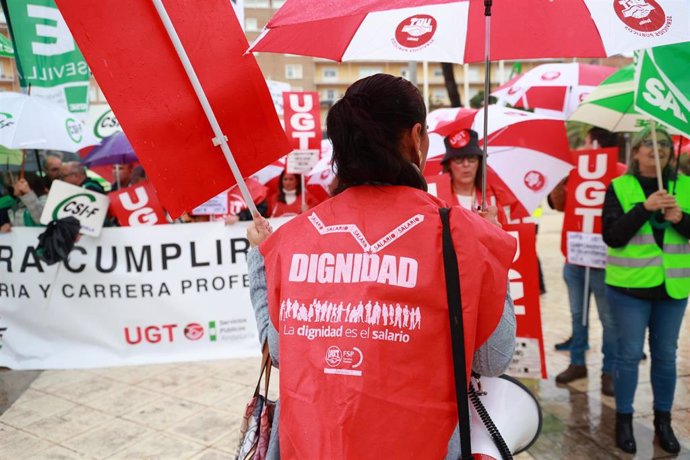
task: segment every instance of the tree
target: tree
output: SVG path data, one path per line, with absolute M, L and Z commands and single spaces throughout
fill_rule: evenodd
M 461 99 L 457 87 L 457 85 L 454 74 L 453 63 L 444 63 L 441 63 L 443 73 L 445 85 L 447 90 L 450 102 L 451 107 L 461 107 L 462 105 Z

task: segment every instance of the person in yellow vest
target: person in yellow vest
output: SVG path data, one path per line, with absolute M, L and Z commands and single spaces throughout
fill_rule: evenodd
M 673 165 L 673 146 L 670 135 L 662 129 L 656 128 L 657 142 L 663 180 L 663 189 L 658 191 L 652 133 L 649 127 L 636 134 L 632 142 L 631 159 L 627 173 L 612 182 L 606 193 L 603 212 L 603 239 L 609 247 L 605 273 L 606 295 L 613 314 L 617 332 L 618 352 L 614 367 L 614 378 L 616 409 L 616 445 L 627 453 L 637 452 L 632 423 L 634 397 L 638 380 L 638 365 L 642 355 L 645 332 L 649 328 L 649 344 L 651 359 L 651 380 L 653 392 L 655 433 L 661 448 L 670 453 L 679 453 L 680 447 L 671 426 L 671 412 L 676 382 L 676 353 L 679 334 L 690 291 L 690 178 L 686 176 L 675 176 Z
M 258 216 L 248 230 L 249 241 L 259 249 L 249 250 L 250 291 L 262 342 L 266 339 L 272 357 L 280 361 L 280 404 L 269 444 L 267 458 L 339 460 L 385 458 L 437 459 L 458 458 L 457 413 L 448 312 L 442 256 L 442 225 L 438 209 L 448 204 L 427 193 L 422 171 L 428 150 L 425 103 L 416 87 L 401 77 L 378 74 L 356 81 L 329 111 L 327 121 L 339 183 L 334 196 L 288 222 L 272 233 L 266 221 Z M 496 224 L 496 207 L 485 217 L 456 205 L 450 211 L 450 226 L 457 255 L 462 297 L 463 326 L 468 367 L 483 374 L 501 374 L 511 362 L 515 340 L 515 318 L 510 300 L 506 301 L 507 275 L 517 243 Z

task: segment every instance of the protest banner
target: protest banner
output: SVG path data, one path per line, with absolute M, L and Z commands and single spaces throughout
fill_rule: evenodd
M 100 235 L 104 220 L 107 215 L 109 204 L 109 199 L 106 195 L 64 182 L 56 179 L 52 184 L 40 221 L 41 224 L 46 225 L 55 220 L 70 216 L 78 219 L 81 226 L 80 233 L 95 237 Z
M 249 245 L 245 237 L 246 224 L 240 223 L 230 226 L 214 223 L 105 228 L 98 239 L 82 237 L 66 262 L 48 266 L 38 259 L 35 249 L 40 228 L 14 228 L 12 232 L 0 234 L 0 329 L 5 328 L 0 344 L 0 366 L 15 369 L 52 369 L 87 368 L 256 356 L 261 353 L 250 299 L 246 257 Z
M 291 174 L 306 174 L 310 172 L 319 160 L 322 135 L 321 131 L 319 98 L 317 92 L 283 92 L 284 108 L 285 132 L 293 147 L 293 151 L 287 156 L 287 172 Z
M 13 39 L 15 56 L 21 88 L 30 88 L 30 95 L 47 99 L 73 113 L 84 113 L 88 110 L 89 94 L 89 81 L 90 75 L 88 66 L 76 44 L 65 21 L 53 0 L 12 0 L 3 3 Z
M 157 191 L 162 204 L 174 218 L 226 190 L 236 183 L 222 149 L 226 141 L 243 176 L 251 174 L 290 150 L 277 116 L 263 76 L 253 55 L 245 55 L 248 44 L 229 2 L 225 0 L 210 0 L 192 3 L 182 0 L 167 0 L 164 6 L 213 113 L 222 136 L 215 132 L 153 2 L 122 2 L 118 0 L 57 0 L 58 5 L 111 107 Z M 191 160 L 194 164 L 192 173 L 188 165 Z
M 568 232 L 601 234 L 601 218 L 604 199 L 606 190 L 612 179 L 620 175 L 620 170 L 617 165 L 618 148 L 603 148 L 602 149 L 584 150 L 573 151 L 575 168 L 571 171 L 567 181 L 567 192 L 565 204 L 565 213 L 562 231 L 561 249 L 568 262 L 578 264 L 575 260 L 571 261 L 568 255 Z M 582 259 L 573 253 L 576 259 Z M 603 248 L 605 253 L 605 246 L 602 241 Z
M 119 226 L 158 225 L 168 223 L 166 215 L 158 200 L 156 192 L 152 185 L 146 181 L 137 185 L 131 186 L 108 194 L 110 201 L 110 212 L 117 218 Z
M 517 341 L 514 357 L 509 369 L 508 373 L 514 377 L 547 378 L 546 363 L 541 318 L 539 292 L 538 269 L 536 249 L 536 225 L 531 224 L 504 225 L 503 229 L 518 240 L 517 251 L 509 273 L 510 291 L 514 303 L 517 325 L 516 341 Z

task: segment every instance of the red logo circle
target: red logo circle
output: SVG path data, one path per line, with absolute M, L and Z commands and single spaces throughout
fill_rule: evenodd
M 395 33 L 395 37 L 398 44 L 406 48 L 418 48 L 426 44 L 432 39 L 437 27 L 437 22 L 434 17 L 427 15 L 414 15 L 403 20 L 397 27 Z
M 184 334 L 187 339 L 192 340 L 198 340 L 202 338 L 204 334 L 204 327 L 197 323 L 189 323 L 184 329 Z
M 449 143 L 453 148 L 461 148 L 465 146 L 469 143 L 470 139 L 470 133 L 466 130 L 462 130 L 448 137 Z
M 531 170 L 526 173 L 523 180 L 526 186 L 530 189 L 536 192 L 540 191 L 545 187 L 546 183 L 546 179 L 544 175 L 539 171 Z
M 546 72 L 541 76 L 541 80 L 546 81 L 552 81 L 560 77 L 561 76 L 561 72 L 557 71 L 548 71 L 550 72 Z
M 666 22 L 666 14 L 662 8 L 656 0 L 614 0 L 613 5 L 618 17 L 622 21 L 629 27 L 640 32 L 654 32 L 660 29 Z

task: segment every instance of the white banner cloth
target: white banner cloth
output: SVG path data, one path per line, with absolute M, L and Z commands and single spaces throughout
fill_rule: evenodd
M 199 223 L 195 224 L 105 228 L 98 239 L 82 235 L 66 264 L 48 266 L 37 258 L 34 251 L 41 228 L 13 228 L 10 233 L 0 234 L 0 365 L 14 369 L 49 369 L 86 368 L 259 356 L 260 350 L 255 321 L 250 301 L 246 256 L 249 245 L 245 237 L 247 223 L 226 226 L 221 223 Z

